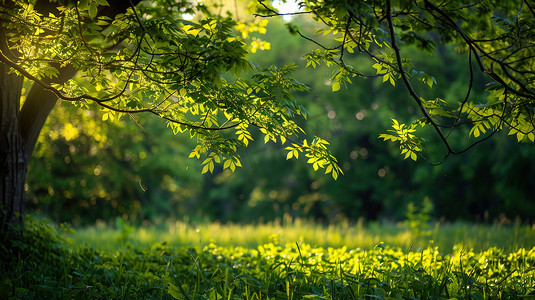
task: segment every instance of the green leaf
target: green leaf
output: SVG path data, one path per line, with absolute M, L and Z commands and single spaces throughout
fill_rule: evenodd
M 287 153 L 287 155 L 286 159 L 288 160 L 292 158 L 293 156 L 293 151 L 291 151 Z
M 90 3 L 89 6 L 89 14 L 92 19 L 96 17 L 97 16 L 98 8 L 97 10 L 97 5 L 94 3 Z
M 203 174 L 207 173 L 209 169 L 209 165 L 207 163 L 203 168 L 201 174 Z
M 331 164 L 329 164 L 326 169 L 325 174 L 327 174 L 331 172 L 332 170 L 333 172 L 333 165 Z
M 234 157 L 235 161 L 235 165 L 238 167 L 242 167 L 241 161 L 236 157 Z
M 471 133 L 472 133 L 475 138 L 476 136 L 476 138 L 480 136 L 480 131 L 478 127 L 476 126 L 475 125 L 472 129 Z
M 332 92 L 335 92 L 340 90 L 341 86 L 339 82 L 335 82 L 332 86 Z
M 338 172 L 334 170 L 333 170 L 331 174 L 334 180 L 337 180 L 338 176 Z
M 393 77 L 391 76 L 390 76 L 389 80 L 391 84 L 391 85 L 395 87 L 395 81 Z
M 81 10 L 83 10 L 87 9 L 88 3 L 88 1 L 86 0 L 80 0 L 78 4 L 78 8 Z

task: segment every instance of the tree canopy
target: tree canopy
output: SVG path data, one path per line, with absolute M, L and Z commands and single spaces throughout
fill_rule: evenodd
M 418 154 L 427 159 L 425 152 L 425 139 L 417 134 L 418 129 L 429 125 L 440 138 L 445 150 L 442 158 L 433 158 L 433 163 L 440 163 L 451 154 L 460 154 L 505 128 L 510 135 L 516 135 L 518 141 L 535 141 L 533 114 L 535 95 L 535 70 L 533 62 L 535 55 L 535 7 L 530 1 L 445 1 L 438 3 L 426 0 L 420 1 L 302 1 L 303 11 L 298 14 L 310 14 L 322 27 L 316 30 L 316 34 L 333 37 L 331 43 L 318 42 L 312 37 L 301 34 L 298 28 L 290 29 L 318 46 L 316 50 L 306 55 L 307 65 L 314 68 L 321 63 L 334 67 L 331 90 L 335 92 L 350 84 L 355 77 L 381 77 L 383 82 L 395 86 L 401 83 L 420 111 L 422 117 L 406 125 L 393 118 L 390 133 L 382 134 L 380 138 L 400 143 L 401 151 L 405 158 L 416 160 Z M 458 99 L 444 99 L 443 95 L 423 97 L 425 86 L 432 88 L 437 83 L 433 74 L 446 70 L 421 70 L 403 50 L 414 47 L 427 54 L 441 49 L 439 45 L 454 44 L 458 53 L 467 57 L 466 71 L 471 77 L 465 84 L 465 96 Z M 456 129 L 467 125 L 472 127 L 468 135 L 478 139 L 466 148 L 457 147 L 452 134 Z M 486 88 L 488 92 L 487 99 L 473 99 L 472 94 L 475 82 L 473 74 L 478 71 L 487 76 Z M 358 65 L 346 63 L 351 56 L 363 56 L 369 57 L 369 63 Z M 279 15 L 276 10 L 264 4 L 269 13 L 260 15 L 267 17 Z
M 230 18 L 217 17 L 204 10 L 205 17 L 196 22 L 181 19 L 185 13 L 196 9 L 186 3 L 175 12 L 155 13 L 162 4 L 156 4 L 152 10 L 142 3 L 111 19 L 104 15 L 98 16 L 99 5 L 108 6 L 107 1 L 82 1 L 73 5 L 58 6 L 56 14 L 40 15 L 31 4 L 22 1 L 3 13 L 7 23 L 9 51 L 18 55 L 2 54 L 2 61 L 27 78 L 64 100 L 84 109 L 97 106 L 106 111 L 103 121 L 129 116 L 135 120 L 134 113 L 149 113 L 162 118 L 175 133 L 188 131 L 199 143 L 190 156 L 205 156 L 203 173 L 214 169 L 214 163 L 223 163 L 224 168 L 234 169 L 242 165 L 236 152 L 237 146 L 247 146 L 251 136 L 248 131 L 250 126 L 260 128 L 265 135 L 265 141 L 282 141 L 302 131 L 292 119 L 299 115 L 306 116 L 306 111 L 292 96 L 292 91 L 302 91 L 308 88 L 288 76 L 293 69 L 292 65 L 260 69 L 246 59 L 247 50 L 241 36 L 234 29 L 246 31 L 261 30 L 266 22 L 249 25 L 239 24 Z M 326 142 L 320 139 L 293 145 L 296 151 L 305 151 L 315 162 L 315 168 L 327 166 L 335 178 L 340 170 L 324 146 Z M 72 66 L 78 75 L 61 85 L 47 84 L 42 78 L 56 78 L 63 66 Z M 235 135 L 225 135 L 222 131 L 233 131 Z
M 175 133 L 187 133 L 197 143 L 189 156 L 202 159 L 202 173 L 213 172 L 216 164 L 233 171 L 242 165 L 237 149 L 249 146 L 257 128 L 264 142 L 281 142 L 286 159 L 305 157 L 315 170 L 321 169 L 336 179 L 343 171 L 327 148 L 328 142 L 320 137 L 309 137 L 297 120 L 307 117 L 307 109 L 294 96 L 295 92 L 308 91 L 308 87 L 291 77 L 296 65 L 261 67 L 248 60 L 248 52 L 269 48 L 269 44 L 259 38 L 247 40 L 252 32 L 265 33 L 268 18 L 281 16 L 267 1 L 252 1 L 248 8 L 250 13 L 260 18 L 239 18 L 237 14 L 227 13 L 225 4 L 193 4 L 186 1 L 149 1 L 122 3 L 93 0 L 55 2 L 3 1 L 0 7 L 0 58 L 2 165 L 2 223 L 10 222 L 17 213 L 23 214 L 24 181 L 28 162 L 41 128 L 58 98 L 86 111 L 102 109 L 101 121 L 112 121 L 128 118 L 142 127 L 137 118 L 142 113 L 159 119 Z M 383 139 L 399 143 L 403 157 L 417 160 L 418 155 L 433 163 L 439 163 L 452 154 L 462 153 L 504 129 L 520 141 L 535 142 L 535 126 L 533 121 L 534 79 L 534 7 L 530 1 L 449 1 L 445 2 L 390 0 L 386 1 L 302 1 L 300 14 L 309 15 L 316 21 L 316 35 L 309 35 L 293 23 L 288 24 L 289 30 L 314 45 L 316 49 L 304 56 L 308 68 L 316 69 L 321 63 L 333 69 L 330 81 L 332 92 L 339 92 L 359 77 L 380 78 L 384 86 L 390 85 L 408 94 L 420 112 L 420 118 L 412 120 L 393 119 L 391 132 L 379 135 Z M 462 97 L 448 98 L 434 92 L 440 70 L 421 70 L 411 55 L 448 51 L 454 47 L 458 54 L 467 57 L 466 70 L 469 75 Z M 425 150 L 431 147 L 428 135 L 435 133 L 445 150 L 440 157 L 429 158 Z M 85 127 L 73 119 L 62 129 L 66 138 L 75 139 Z M 484 87 L 477 86 L 476 73 L 482 73 L 488 79 Z M 463 127 L 469 127 L 470 145 L 459 147 L 465 139 Z M 475 97 L 473 91 L 485 87 L 488 92 L 486 97 Z M 353 57 L 366 57 L 365 61 Z

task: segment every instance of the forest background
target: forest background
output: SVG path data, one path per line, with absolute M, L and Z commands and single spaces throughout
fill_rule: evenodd
M 118 122 L 102 122 L 102 112 L 83 111 L 68 104 L 58 104 L 48 119 L 31 162 L 27 180 L 28 206 L 29 213 L 44 215 L 57 222 L 70 222 L 76 225 L 92 225 L 95 221 L 109 223 L 120 217 L 134 224 L 162 223 L 168 220 L 198 220 L 244 223 L 270 221 L 289 216 L 330 223 L 345 219 L 355 223 L 359 220 L 396 222 L 405 219 L 408 211 L 421 209 L 429 211 L 435 219 L 450 221 L 460 220 L 489 222 L 515 220 L 530 223 L 535 210 L 534 191 L 531 185 L 535 178 L 533 143 L 518 143 L 515 137 L 502 133 L 460 155 L 451 156 L 442 164 L 434 167 L 422 160 L 404 160 L 395 144 L 382 141 L 378 137 L 388 129 L 394 116 L 401 122 L 409 122 L 419 116 L 408 95 L 393 87 L 383 84 L 381 78 L 356 81 L 346 89 L 333 93 L 330 80 L 333 74 L 329 69 L 320 67 L 312 73 L 302 56 L 317 46 L 291 33 L 284 18 L 268 18 L 267 33 L 260 37 L 269 43 L 270 48 L 252 53 L 248 59 L 263 67 L 296 63 L 299 67 L 292 76 L 312 89 L 296 95 L 311 115 L 300 124 L 305 130 L 329 141 L 344 173 L 335 182 L 330 176 L 314 171 L 301 160 L 287 160 L 281 153 L 284 146 L 264 142 L 260 132 L 253 136 L 254 144 L 243 151 L 241 157 L 245 167 L 232 172 L 217 167 L 213 174 L 201 174 L 201 161 L 187 157 L 195 145 L 187 135 L 174 135 L 161 121 L 145 116 L 136 116 L 137 122 L 126 118 Z M 444 96 L 444 100 L 455 103 L 465 94 L 463 87 L 469 79 L 465 60 L 440 44 L 435 55 L 417 55 L 415 64 L 435 75 L 437 84 L 432 90 Z M 313 36 L 316 24 L 305 16 L 296 17 L 292 21 L 303 33 Z M 439 152 L 440 143 L 430 142 L 426 153 Z M 471 92 L 474 99 L 487 97 L 482 88 Z M 484 87 L 486 79 L 479 77 L 475 86 Z M 467 139 L 461 143 L 468 145 L 474 141 Z M 352 61 L 356 64 L 367 62 Z

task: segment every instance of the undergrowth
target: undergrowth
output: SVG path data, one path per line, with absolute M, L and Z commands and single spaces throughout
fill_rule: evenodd
M 202 247 L 178 246 L 156 242 L 146 247 L 133 246 L 128 241 L 128 234 L 118 241 L 122 246 L 117 250 L 103 251 L 75 243 L 64 237 L 69 228 L 65 227 L 56 230 L 42 222 L 28 220 L 22 235 L 1 242 L 0 293 L 3 299 L 244 299 L 497 299 L 535 299 L 535 247 L 507 251 L 493 246 L 481 252 L 459 246 L 446 254 L 433 244 L 417 250 L 407 250 L 380 243 L 374 247 L 358 248 L 316 246 L 302 242 L 281 243 L 274 237 L 271 242 L 251 247 L 210 244 Z

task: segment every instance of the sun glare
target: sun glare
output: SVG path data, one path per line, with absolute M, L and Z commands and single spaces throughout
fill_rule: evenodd
M 299 1 L 292 0 L 288 0 L 283 2 L 282 0 L 275 0 L 277 1 L 273 1 L 273 6 L 279 10 L 279 13 L 284 14 L 289 14 L 301 11 L 300 7 L 299 6 Z M 291 20 L 293 16 L 291 15 L 286 15 L 282 17 L 285 19 L 283 20 L 287 21 Z

